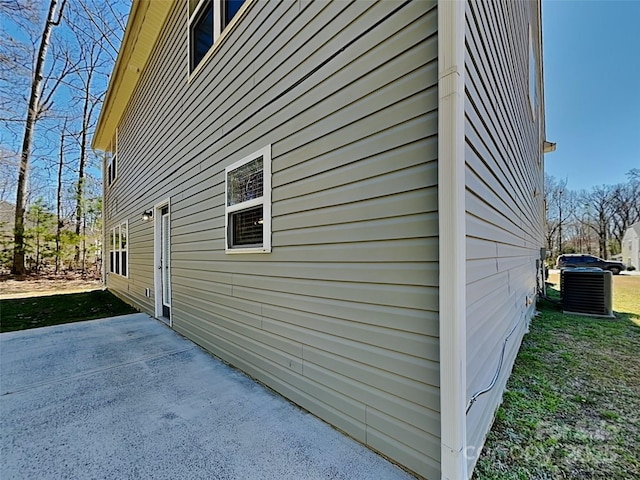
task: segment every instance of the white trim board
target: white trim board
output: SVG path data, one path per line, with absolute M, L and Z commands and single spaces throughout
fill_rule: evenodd
M 158 266 L 162 263 L 160 259 L 162 246 L 160 243 L 161 238 L 160 234 L 162 217 L 161 212 L 165 206 L 169 208 L 169 220 L 171 217 L 171 208 L 170 199 L 168 198 L 155 204 L 153 208 L 154 238 L 154 259 L 153 263 L 154 277 L 154 313 L 156 318 L 161 318 L 163 315 L 163 298 L 161 277 L 162 273 Z M 173 315 L 171 315 L 169 319 L 169 326 L 172 326 L 173 322 Z
M 466 419 L 466 275 L 465 225 L 464 86 L 465 2 L 446 1 L 438 3 L 438 177 L 439 229 L 439 263 L 447 267 L 439 269 L 440 392 L 441 418 L 441 479 L 468 479 L 467 459 L 465 455 L 467 442 Z

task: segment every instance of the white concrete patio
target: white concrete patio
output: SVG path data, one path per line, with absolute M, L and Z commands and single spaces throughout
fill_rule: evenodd
M 378 455 L 208 354 L 164 325 L 144 314 L 134 315 L 0 334 L 0 478 L 5 479 L 251 479 L 362 479 L 388 480 L 413 478 Z

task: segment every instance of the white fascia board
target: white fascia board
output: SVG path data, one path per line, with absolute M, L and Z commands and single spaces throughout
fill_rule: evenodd
M 464 92 L 465 1 L 445 1 L 438 2 L 438 92 L 439 96 L 438 117 L 438 189 L 439 217 L 439 292 L 441 435 L 441 479 L 468 479 L 467 459 L 465 455 L 467 443 L 466 416 L 466 275 L 465 225 Z

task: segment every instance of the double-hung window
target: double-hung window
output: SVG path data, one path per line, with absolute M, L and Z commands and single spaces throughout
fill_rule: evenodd
M 127 277 L 128 275 L 128 222 L 125 221 L 110 230 L 110 272 Z
M 213 45 L 215 41 L 227 27 L 231 22 L 246 0 L 189 0 L 189 26 L 190 58 L 190 71 L 194 70 L 204 58 Z
M 226 253 L 266 253 L 271 251 L 271 146 L 268 145 L 257 152 L 236 162 L 225 169 L 225 227 Z
M 116 135 L 113 141 L 112 141 L 110 150 L 107 154 L 106 161 L 106 175 L 107 185 L 110 186 L 115 180 L 117 176 L 117 131 Z
M 534 45 L 533 33 L 531 24 L 529 24 L 529 66 L 528 70 L 529 76 L 529 89 L 528 94 L 531 111 L 534 122 L 537 116 L 538 102 L 538 86 L 537 82 L 538 78 L 538 65 L 536 55 L 536 49 Z

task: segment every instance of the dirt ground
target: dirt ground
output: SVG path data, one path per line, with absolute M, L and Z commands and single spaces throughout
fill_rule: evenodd
M 19 298 L 53 295 L 63 293 L 76 293 L 93 290 L 102 289 L 102 283 L 99 278 L 87 277 L 83 277 L 81 274 L 71 273 L 59 275 L 39 275 L 17 276 L 5 274 L 0 274 L 0 299 Z

